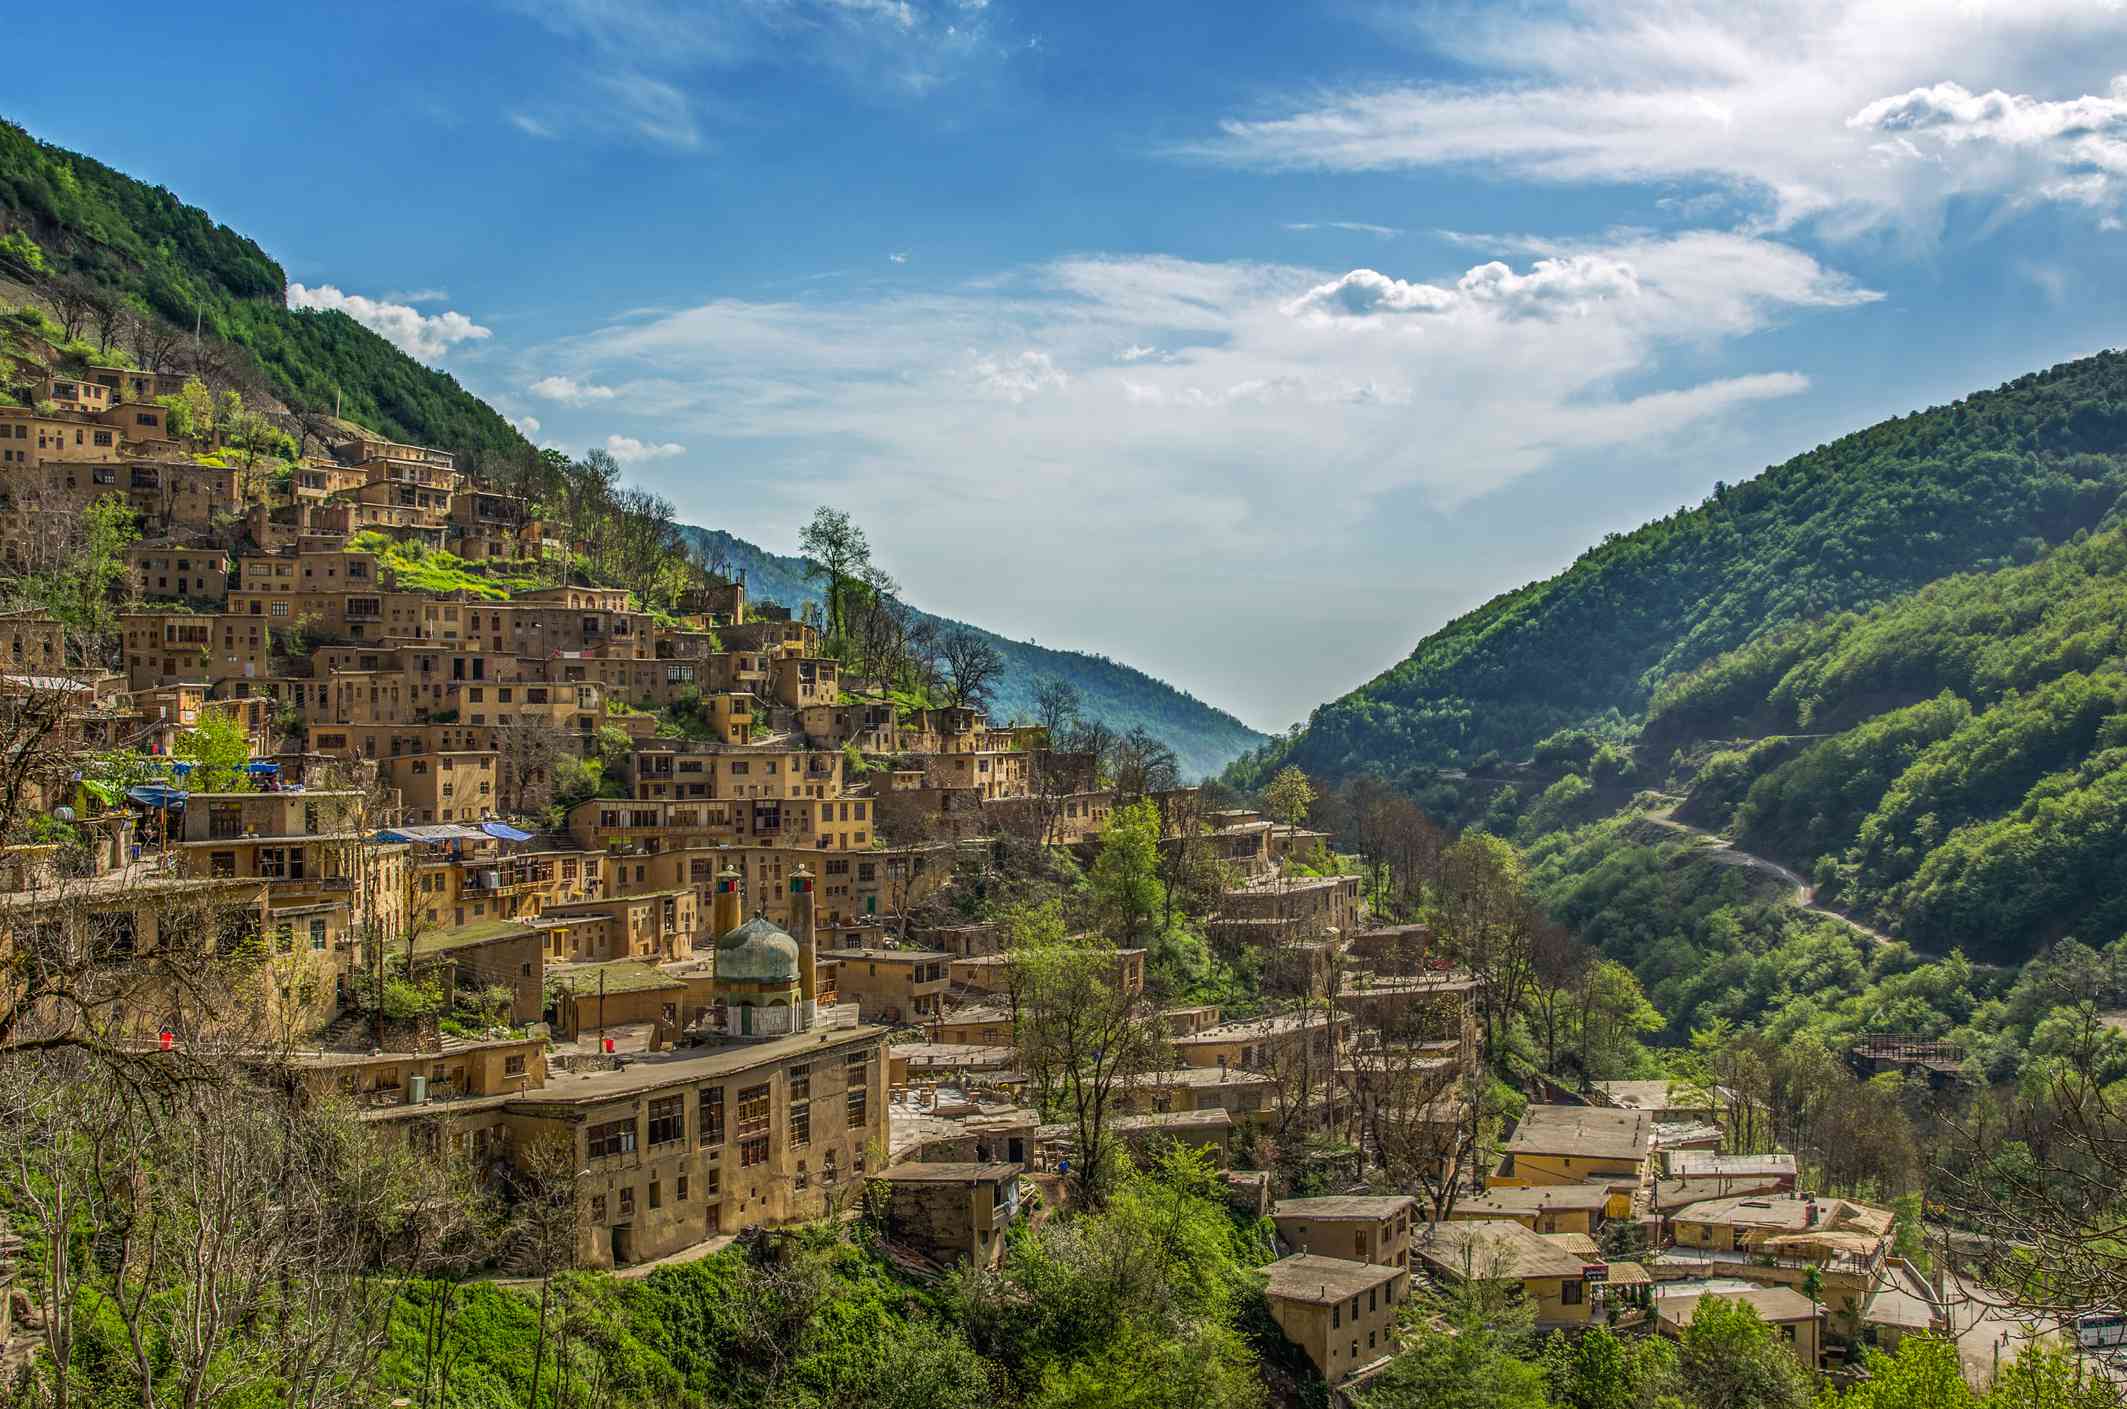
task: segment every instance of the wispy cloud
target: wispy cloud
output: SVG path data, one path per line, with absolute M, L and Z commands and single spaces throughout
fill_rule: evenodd
M 636 438 L 617 434 L 608 434 L 604 447 L 616 460 L 623 464 L 677 457 L 686 453 L 686 447 L 678 442 L 648 443 Z
M 492 331 L 455 310 L 428 316 L 408 304 L 349 294 L 330 284 L 313 287 L 292 282 L 285 293 L 290 308 L 340 311 L 382 336 L 404 352 L 424 362 L 434 363 L 456 344 L 490 338 Z
M 447 290 L 439 288 L 423 288 L 409 291 L 398 290 L 390 291 L 381 296 L 384 301 L 407 304 L 415 304 L 447 302 L 450 296 Z
M 2127 8 L 2078 0 L 2027 0 L 2013 7 L 1926 0 L 1890 7 L 1792 0 L 1743 7 L 1723 0 L 1568 0 L 1559 7 L 1427 10 L 1417 24 L 1424 40 L 1483 76 L 1468 82 L 1376 85 L 1310 93 L 1259 115 L 1233 116 L 1179 153 L 1246 167 L 1359 171 L 1454 167 L 1547 184 L 1667 183 L 1701 187 L 1668 198 L 1695 201 L 1711 188 L 1735 198 L 1766 229 L 1812 220 L 1822 232 L 1842 237 L 1893 226 L 1912 239 L 1932 238 L 1948 202 L 1963 197 L 2118 208 L 2127 171 L 2126 91 L 2103 65 L 2127 45 Z M 1947 80 L 1979 57 L 2017 82 L 1980 94 Z
M 1449 512 L 1530 475 L 1580 469 L 1806 389 L 1806 378 L 1780 365 L 1695 375 L 1708 350 L 1780 322 L 1864 304 L 1876 295 L 1794 248 L 1766 239 L 1702 230 L 1675 236 L 1638 235 L 1442 272 L 1321 269 L 1152 257 L 1082 257 L 1014 268 L 943 291 L 869 291 L 836 298 L 725 299 L 550 345 L 529 354 L 582 382 L 626 385 L 689 450 L 652 478 L 687 513 L 733 512 L 680 467 L 711 453 L 756 467 L 741 495 L 753 522 L 774 521 L 785 498 L 793 521 L 821 500 L 894 525 L 895 564 L 919 602 L 961 602 L 970 580 L 1074 583 L 1074 608 L 1135 620 L 1153 599 L 1167 628 L 1187 622 L 1191 656 L 1245 660 L 1262 639 L 1216 590 L 1240 559 L 1267 582 L 1308 583 L 1312 599 L 1378 596 L 1387 564 L 1349 543 L 1351 525 L 1386 510 Z M 1177 655 L 1151 620 L 1137 638 L 1121 627 L 1106 645 Z M 1349 637 L 1304 667 L 1342 679 L 1351 672 Z M 1383 624 L 1382 660 L 1401 643 L 1408 624 Z M 999 534 L 1001 522 L 1040 522 L 1041 534 Z
M 527 388 L 530 394 L 545 400 L 570 405 L 578 405 L 613 400 L 617 395 L 616 389 L 608 386 L 580 382 L 573 378 L 561 375 L 548 375 L 531 382 Z
M 896 265 L 909 263 L 910 255 L 905 251 L 897 251 L 888 253 L 888 259 Z
M 1353 233 L 1362 233 L 1382 238 L 1389 238 L 1403 233 L 1397 228 L 1373 223 L 1349 221 L 1322 221 L 1318 222 L 1292 222 L 1284 224 L 1283 229 L 1295 232 L 1309 232 L 1319 230 L 1336 230 Z
M 684 151 L 706 146 L 701 109 L 729 98 L 711 98 L 718 76 L 746 68 L 807 68 L 825 70 L 860 92 L 919 96 L 938 89 L 979 65 L 1000 59 L 1006 51 L 988 5 L 958 0 L 613 0 L 496 0 L 502 7 L 524 14 L 571 44 L 585 82 L 601 96 L 597 102 L 556 96 L 509 112 L 509 120 L 531 135 L 549 138 L 578 133 L 642 140 Z

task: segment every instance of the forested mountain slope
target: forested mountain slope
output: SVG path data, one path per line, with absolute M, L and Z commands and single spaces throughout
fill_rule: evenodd
M 451 450 L 471 471 L 536 454 L 507 419 L 444 372 L 428 368 L 341 312 L 289 310 L 285 272 L 260 246 L 163 188 L 148 185 L 85 156 L 39 142 L 17 126 L 0 120 L 0 235 L 28 236 L 35 247 L 0 247 L 0 278 L 82 292 L 135 315 L 136 334 L 187 350 L 196 321 L 210 353 L 225 344 L 252 360 L 266 390 L 289 408 L 320 412 L 339 406 L 346 418 L 395 439 Z M 1054 650 L 982 632 L 1005 655 L 1005 675 L 993 708 L 1003 718 L 1030 713 L 1034 691 L 1049 678 L 1068 680 L 1083 693 L 1085 714 L 1121 731 L 1142 724 L 1170 742 L 1191 777 L 1215 773 L 1265 738 L 1233 718 L 1135 669 L 1095 655 Z M 797 559 L 773 555 L 722 531 L 695 530 L 717 555 L 747 569 L 758 594 L 796 606 L 818 597 Z
M 1811 875 L 1820 898 L 1930 948 L 2019 960 L 2066 935 L 2101 945 L 2127 932 L 2127 533 L 2116 514 L 2103 531 L 2053 550 L 2029 566 L 1952 577 L 1875 608 L 1779 631 L 1664 686 L 1655 698 L 1639 751 L 1643 766 L 1672 758 L 1689 782 L 1692 819 Z
M 1174 747 L 1186 777 L 1213 776 L 1243 752 L 1264 743 L 1264 736 L 1230 715 L 1133 667 L 1097 655 L 1016 641 L 970 626 L 998 649 L 1005 661 L 1004 677 L 991 707 L 993 715 L 1003 720 L 1034 717 L 1034 693 L 1049 679 L 1065 680 L 1082 692 L 1084 713 L 1122 732 L 1140 724 Z M 795 608 L 822 600 L 820 582 L 806 579 L 801 558 L 774 554 L 724 531 L 690 528 L 711 561 L 746 570 L 749 594 Z M 922 613 L 943 628 L 964 624 Z
M 120 300 L 174 328 L 230 343 L 249 354 L 274 395 L 289 407 L 326 412 L 338 404 L 346 416 L 392 438 L 449 449 L 474 467 L 487 455 L 531 454 L 532 448 L 506 419 L 443 372 L 426 367 L 341 312 L 288 309 L 285 272 L 259 246 L 163 188 L 149 186 L 88 157 L 36 141 L 19 127 L 0 120 L 0 232 L 11 228 L 35 240 L 50 274 Z
M 2100 520 L 2127 486 L 2127 355 L 2108 352 L 2025 377 L 1957 403 L 1897 418 L 1806 453 L 1743 484 L 1719 487 L 1704 504 L 1604 541 L 1556 577 L 1503 595 L 1425 638 L 1408 658 L 1355 692 L 1320 707 L 1297 739 L 1277 741 L 1235 768 L 1234 781 L 1253 785 L 1286 761 L 1331 777 L 1370 768 L 1392 774 L 1467 760 L 1495 749 L 1518 757 L 1560 727 L 1585 725 L 1626 735 L 1664 681 L 1789 623 L 1877 602 L 1953 573 L 2023 562 Z

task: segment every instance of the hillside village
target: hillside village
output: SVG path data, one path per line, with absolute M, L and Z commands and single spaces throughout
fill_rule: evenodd
M 635 1271 L 869 1204 L 892 1256 L 919 1275 L 999 1264 L 1015 1228 L 1088 1196 L 1116 1141 L 1150 1161 L 1179 1146 L 1209 1164 L 1232 1210 L 1276 1229 L 1261 1283 L 1273 1321 L 1334 1395 L 1358 1393 L 1395 1360 L 1410 1297 L 1479 1281 L 1511 1288 L 1541 1328 L 1684 1337 L 1708 1298 L 1750 1307 L 1810 1374 L 1843 1372 L 1858 1348 L 1951 1326 L 1941 1286 L 1898 1250 L 1891 1211 L 1811 1191 L 1791 1154 L 1747 1144 L 1732 1093 L 1663 1080 L 1539 1086 L 1509 1123 L 1483 1118 L 1485 976 L 1468 967 L 1467 938 L 1396 920 L 1299 806 L 1228 807 L 1045 725 L 995 723 L 972 698 L 936 706 L 831 654 L 823 624 L 749 597 L 744 579 L 700 569 L 658 610 L 624 586 L 588 582 L 567 527 L 435 449 L 257 418 L 248 444 L 180 428 L 198 383 L 43 349 L 26 404 L 0 404 L 0 539 L 17 576 L 80 587 L 67 611 L 23 605 L 0 619 L 0 705 L 14 768 L 6 909 L 11 1041 L 61 1039 L 132 1061 L 216 1056 L 286 1071 L 291 1100 L 350 1102 L 362 1128 L 431 1159 L 464 1160 L 502 1184 L 537 1178 L 556 1147 L 568 1171 L 563 1266 Z M 1226 1006 L 1163 993 L 1130 935 L 1053 934 L 1040 946 L 966 898 L 1051 864 L 1100 868 L 1126 821 L 1165 873 L 1198 872 L 1206 940 L 1255 979 Z M 1144 1034 L 1077 1050 L 1085 1005 Z M 1 1295 L 18 1348 L 35 1343 L 48 1313 Z M 1956 1074 L 1955 1057 L 1884 1050 L 1861 1059 Z M 1047 963 L 1075 965 L 1078 989 L 1044 987 Z M 1112 1078 L 1088 1108 L 1086 1071 Z

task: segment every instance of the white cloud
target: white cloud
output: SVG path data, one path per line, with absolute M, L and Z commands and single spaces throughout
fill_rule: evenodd
M 341 311 L 391 342 L 402 351 L 424 362 L 436 362 L 456 343 L 488 339 L 492 332 L 455 310 L 428 316 L 407 304 L 378 300 L 347 293 L 330 284 L 311 287 L 292 282 L 285 293 L 290 308 Z
M 647 443 L 636 438 L 617 434 L 608 434 L 604 447 L 616 461 L 625 464 L 675 457 L 686 453 L 686 447 L 675 442 Z
M 531 394 L 542 399 L 570 405 L 577 405 L 612 400 L 619 394 L 612 387 L 590 383 L 584 383 L 566 375 L 547 375 L 530 383 L 527 389 Z
M 449 301 L 449 292 L 441 288 L 423 288 L 409 291 L 394 290 L 381 295 L 384 302 L 412 304 L 443 302 Z
M 1912 239 L 1931 238 L 1954 197 L 2119 205 L 2124 91 L 2113 77 L 2127 34 L 2127 8 L 2078 0 L 2023 0 L 2011 7 L 1931 0 L 1872 6 L 1789 0 L 1739 6 L 1727 0 L 1569 0 L 1549 8 L 1429 9 L 1412 24 L 1423 41 L 1483 77 L 1462 83 L 1389 84 L 1310 93 L 1260 115 L 1230 117 L 1215 136 L 1181 150 L 1222 162 L 1259 167 L 1364 171 L 1453 166 L 1539 183 L 1690 183 L 1739 198 L 1773 229 L 1809 218 L 1838 237 L 1894 225 Z M 1978 62 L 2004 87 L 1978 95 L 1945 78 Z M 1664 198 L 1696 201 L 1704 190 Z
M 1324 221 L 1320 222 L 1287 222 L 1282 228 L 1295 232 L 1309 232 L 1319 230 L 1336 230 L 1353 233 L 1363 233 L 1382 238 L 1390 238 L 1402 233 L 1398 228 L 1378 224 L 1352 221 Z
M 540 111 L 533 120 L 539 128 L 626 133 L 685 149 L 701 143 L 696 107 L 730 105 L 729 85 L 715 82 L 717 75 L 748 66 L 823 69 L 856 90 L 921 96 L 978 67 L 1001 59 L 1005 51 L 985 4 L 960 0 L 540 0 L 503 0 L 569 43 L 571 62 L 622 106 L 618 113 L 605 114 L 598 103 Z
M 1049 353 L 1027 349 L 1014 358 L 999 358 L 971 353 L 971 376 L 975 385 L 987 393 L 1001 397 L 1016 404 L 1045 391 L 1060 389 L 1069 386 L 1069 377 L 1056 367 Z
M 541 422 L 535 417 L 529 415 L 513 418 L 511 423 L 523 434 L 528 438 L 536 437 L 542 428 Z
M 1778 363 L 1698 372 L 1723 345 L 1783 321 L 1855 306 L 1876 297 L 1802 252 L 1768 239 L 1717 231 L 1567 245 L 1524 240 L 1525 252 L 1456 269 L 1341 270 L 1151 257 L 1081 257 L 1013 269 L 947 290 L 888 290 L 771 301 L 725 299 L 588 334 L 526 355 L 656 405 L 670 439 L 753 467 L 743 482 L 715 490 L 659 463 L 643 476 L 690 514 L 746 523 L 771 544 L 785 541 L 818 501 L 893 527 L 890 563 L 919 603 L 974 612 L 968 582 L 1030 584 L 982 602 L 984 623 L 1059 640 L 1103 621 L 1097 647 L 1152 661 L 1203 661 L 1194 680 L 1315 700 L 1407 647 L 1409 624 L 1384 607 L 1364 646 L 1293 627 L 1297 677 L 1285 687 L 1238 683 L 1262 649 L 1261 622 L 1235 608 L 1231 566 L 1244 561 L 1269 596 L 1380 602 L 1411 580 L 1407 543 L 1385 557 L 1355 525 L 1454 511 L 1536 473 L 1566 476 L 1709 430 L 1741 408 L 1797 395 L 1808 383 Z M 1614 498 L 1609 483 L 1589 479 L 1576 491 L 1594 505 Z
M 508 122 L 522 132 L 540 140 L 554 140 L 560 135 L 550 123 L 520 111 L 512 111 L 505 114 Z
M 1886 134 L 1889 139 L 1873 148 L 1892 164 L 1934 165 L 1942 180 L 1960 189 L 2005 190 L 2033 199 L 2108 209 L 2117 208 L 2127 176 L 2127 74 L 2113 77 L 2108 96 L 2049 101 L 1997 89 L 1976 95 L 1955 82 L 1942 82 L 1871 102 L 1847 121 L 1850 129 Z
M 896 264 L 906 264 L 910 257 L 908 252 L 902 251 L 897 252 L 890 252 L 887 257 L 892 262 Z

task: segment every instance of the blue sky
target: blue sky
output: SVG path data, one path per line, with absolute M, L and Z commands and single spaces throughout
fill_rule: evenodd
M 212 22 L 163 6 L 99 30 L 95 65 L 57 64 L 8 95 L 5 112 L 37 134 L 168 186 L 259 241 L 287 267 L 295 301 L 344 307 L 492 401 L 546 445 L 610 448 L 690 519 L 787 551 L 816 503 L 854 511 L 915 602 L 1014 634 L 1127 659 L 1271 729 L 1384 669 L 1451 614 L 1569 562 L 1586 545 L 1856 427 L 2117 343 L 2127 305 L 2127 14 L 2116 4 L 1617 3 L 1045 5 L 985 0 L 551 0 L 547 3 L 220 7 Z

